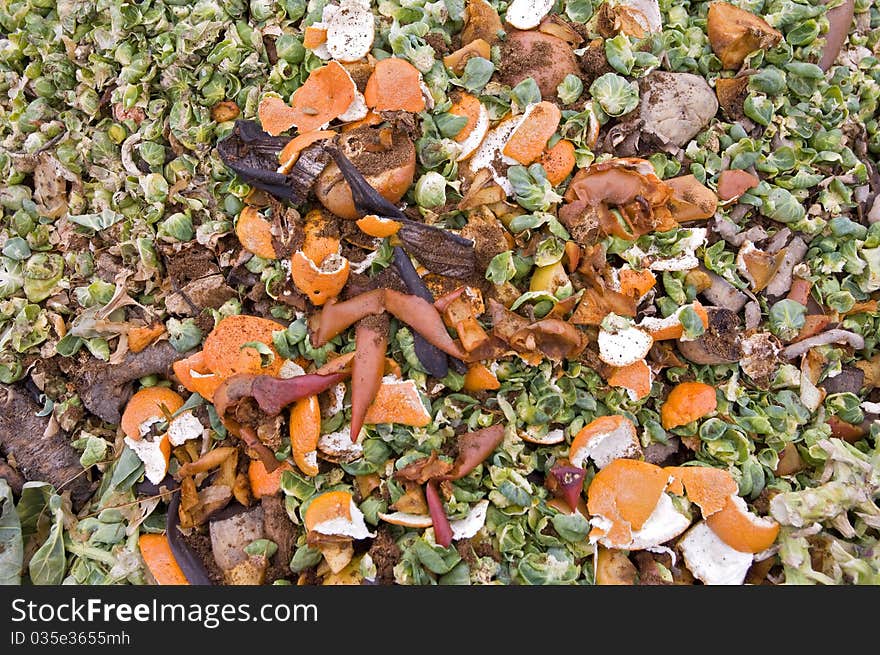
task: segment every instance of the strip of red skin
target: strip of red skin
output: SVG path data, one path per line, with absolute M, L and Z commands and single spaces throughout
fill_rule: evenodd
M 348 377 L 347 373 L 338 373 L 329 375 L 307 374 L 286 379 L 265 375 L 255 376 L 252 387 L 252 396 L 256 400 L 262 411 L 271 416 L 277 415 L 283 408 L 295 401 L 323 392 Z
M 462 435 L 458 440 L 458 449 L 459 453 L 451 472 L 440 479 L 447 480 L 458 480 L 465 476 L 485 460 L 501 443 L 504 437 L 504 428 L 500 423 L 489 427 Z
M 442 501 L 436 487 L 436 482 L 432 480 L 426 483 L 425 494 L 427 503 L 433 524 L 434 538 L 437 544 L 443 547 L 449 547 L 452 541 L 453 533 L 448 518 L 445 513 Z
M 214 408 L 221 419 L 225 423 L 225 416 L 229 407 L 237 403 L 245 397 L 249 397 L 253 395 L 253 383 L 257 376 L 252 374 L 236 374 L 223 381 L 214 392 L 213 401 Z
M 449 355 L 465 361 L 469 360 L 468 354 L 454 342 L 448 333 L 440 315 L 432 303 L 413 295 L 405 294 L 388 289 L 385 292 L 385 305 L 387 310 L 398 319 L 404 322 L 417 332 L 428 342 Z
M 359 295 L 346 301 L 338 302 L 334 300 L 328 301 L 316 317 L 317 324 L 311 335 L 312 345 L 317 348 L 322 346 L 366 316 L 382 313 L 385 309 L 384 299 L 385 295 L 385 289 L 377 289 Z
M 413 295 L 401 293 L 390 289 L 380 289 L 370 291 L 343 302 L 328 302 L 317 316 L 316 327 L 312 333 L 312 345 L 317 348 L 322 346 L 366 316 L 379 314 L 386 310 L 409 326 L 431 344 L 446 353 L 464 361 L 469 361 L 469 356 L 449 335 L 438 312 L 432 303 Z
M 465 286 L 462 286 L 436 299 L 433 304 L 436 310 L 442 313 L 454 300 L 461 296 L 465 289 Z
M 256 453 L 268 473 L 275 471 L 282 464 L 276 458 L 273 451 L 264 444 L 260 442 L 254 430 L 248 426 L 239 426 L 240 437 L 245 444 Z
M 380 388 L 385 364 L 385 355 L 388 343 L 386 333 L 381 333 L 361 320 L 356 329 L 356 348 L 352 366 L 351 406 L 352 408 L 350 433 L 352 442 L 356 442 L 364 421 L 367 411 L 374 400 Z

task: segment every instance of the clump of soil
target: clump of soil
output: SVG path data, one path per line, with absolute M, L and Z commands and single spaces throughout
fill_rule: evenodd
M 394 583 L 394 576 L 393 569 L 396 564 L 401 561 L 402 553 L 390 532 L 385 528 L 381 526 L 377 530 L 377 535 L 372 544 L 368 552 L 376 567 L 377 571 L 377 583 L 383 585 L 390 585 Z
M 400 167 L 412 160 L 414 149 L 412 142 L 408 140 L 402 131 L 387 129 L 376 129 L 366 126 L 351 131 L 341 136 L 339 142 L 341 150 L 352 162 L 364 176 L 376 176 L 388 170 Z

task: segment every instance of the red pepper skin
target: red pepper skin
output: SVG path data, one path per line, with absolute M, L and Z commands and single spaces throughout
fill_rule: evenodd
M 458 456 L 450 473 L 440 478 L 446 480 L 457 480 L 463 478 L 481 463 L 500 445 L 504 437 L 504 427 L 500 423 L 486 428 L 465 434 L 459 437 L 458 444 Z
M 432 480 L 426 483 L 425 493 L 430 515 L 433 522 L 434 537 L 437 544 L 443 547 L 449 547 L 452 541 L 453 533 L 448 518 L 445 513 L 442 501 L 437 490 L 435 481 Z
M 277 415 L 285 407 L 295 401 L 324 391 L 349 377 L 344 372 L 329 375 L 307 374 L 285 379 L 264 375 L 256 376 L 252 386 L 253 396 L 263 412 L 271 416 Z
M 369 315 L 382 314 L 385 310 L 385 289 L 375 289 L 341 302 L 333 300 L 328 301 L 323 307 L 320 313 L 314 315 L 312 327 L 311 339 L 313 347 L 318 348 L 346 330 L 361 319 Z
M 379 320 L 373 319 L 373 322 L 360 321 L 356 329 L 356 348 L 352 366 L 351 400 L 352 404 L 351 427 L 350 431 L 352 442 L 356 442 L 369 407 L 375 399 L 381 384 L 385 363 L 385 355 L 388 343 L 387 336 L 387 318 L 383 316 Z M 381 325 L 374 325 L 383 321 L 386 329 L 381 329 Z
M 385 304 L 387 311 L 411 327 L 431 344 L 449 355 L 467 362 L 469 356 L 449 335 L 439 313 L 432 303 L 416 296 L 385 289 Z

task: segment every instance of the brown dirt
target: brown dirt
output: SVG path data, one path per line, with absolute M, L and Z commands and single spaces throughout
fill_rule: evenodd
M 595 79 L 606 73 L 614 71 L 606 59 L 603 43 L 601 39 L 595 39 L 587 44 L 585 52 L 580 57 L 580 65 L 586 79 L 584 81 L 585 87 L 589 87 Z
M 390 585 L 394 583 L 394 578 L 393 567 L 401 560 L 402 552 L 395 542 L 389 530 L 381 525 L 377 530 L 377 535 L 372 544 L 368 552 L 374 563 L 377 569 L 377 582 L 382 585 Z
M 349 157 L 361 173 L 367 176 L 373 176 L 405 164 L 412 159 L 414 148 L 413 144 L 402 131 L 397 130 L 391 131 L 391 148 L 386 148 L 381 141 L 381 129 L 375 129 L 371 127 L 361 127 L 344 134 L 340 139 L 340 146 L 344 154 Z
M 181 533 L 181 537 L 187 546 L 204 564 L 212 583 L 216 585 L 222 585 L 224 580 L 222 571 L 217 564 L 213 556 L 211 540 L 209 534 L 203 534 L 194 529 L 188 535 Z
M 429 33 L 423 37 L 426 43 L 432 47 L 436 54 L 437 58 L 441 58 L 446 55 L 450 54 L 452 51 L 442 35 L 437 33 Z
M 168 246 L 161 248 L 168 276 L 181 288 L 191 281 L 219 272 L 212 252 L 198 243 L 191 242 L 186 244 L 178 250 Z
M 272 496 L 264 496 L 261 500 L 263 512 L 263 526 L 266 537 L 276 543 L 278 547 L 276 554 L 271 558 L 269 568 L 267 572 L 267 582 L 270 583 L 276 580 L 289 578 L 292 574 L 289 565 L 294 553 L 297 534 L 297 528 L 290 520 L 284 507 L 283 498 L 280 494 Z
M 635 562 L 638 568 L 639 574 L 639 585 L 656 585 L 660 586 L 671 585 L 673 583 L 663 579 L 660 574 L 657 558 L 666 556 L 656 555 L 643 550 L 634 555 Z

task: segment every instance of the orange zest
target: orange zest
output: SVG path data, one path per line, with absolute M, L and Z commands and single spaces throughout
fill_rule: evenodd
M 172 368 L 180 384 L 190 392 L 197 393 L 210 402 L 213 402 L 213 394 L 223 381 L 222 377 L 213 373 L 205 363 L 203 350 L 187 358 L 174 362 Z
M 304 239 L 302 250 L 306 257 L 319 264 L 323 262 L 327 256 L 339 254 L 340 239 L 330 227 L 330 221 L 322 210 L 312 210 L 306 214 L 304 228 Z
M 203 363 L 209 370 L 224 379 L 238 373 L 266 374 L 277 376 L 284 361 L 273 348 L 272 332 L 284 329 L 282 325 L 271 320 L 255 316 L 233 315 L 222 319 L 206 338 L 203 349 Z M 273 354 L 272 361 L 266 366 L 262 366 L 260 353 L 252 347 L 243 347 L 250 342 L 259 342 L 265 344 Z
M 555 103 L 543 101 L 538 103 L 527 112 L 522 122 L 513 132 L 503 149 L 503 154 L 512 158 L 524 165 L 528 165 L 540 158 L 545 149 L 547 142 L 554 134 L 561 118 L 561 112 Z
M 137 353 L 142 351 L 149 345 L 155 341 L 166 331 L 163 323 L 159 322 L 149 326 L 131 328 L 127 333 L 128 341 L 128 347 L 131 352 Z
M 338 255 L 331 255 L 325 258 L 319 266 L 302 251 L 298 251 L 291 257 L 291 277 L 296 287 L 316 306 L 320 306 L 339 295 L 348 280 L 350 272 L 350 264 L 349 260 Z
M 138 541 L 139 549 L 144 562 L 155 580 L 160 585 L 189 585 L 189 582 L 176 560 L 172 552 L 166 534 L 140 534 Z
M 392 423 L 420 427 L 426 426 L 431 422 L 431 417 L 420 398 L 417 387 L 412 380 L 404 381 L 383 381 L 372 403 L 368 409 L 364 420 L 364 424 L 373 424 Z
M 653 377 L 652 371 L 644 359 L 624 367 L 615 368 L 607 380 L 609 386 L 624 388 L 631 391 L 637 401 L 649 395 L 651 391 L 651 385 Z
M 351 78 L 341 64 L 331 60 L 328 64 L 313 70 L 304 84 L 295 91 L 292 99 L 293 121 L 300 133 L 318 130 L 347 111 L 355 97 L 356 88 Z
M 727 501 L 723 508 L 708 518 L 707 523 L 714 533 L 731 547 L 741 552 L 752 553 L 759 553 L 770 547 L 774 542 L 780 530 L 780 525 L 771 519 L 760 517 L 749 511 L 744 501 L 735 494 L 728 497 Z
M 259 499 L 265 496 L 272 496 L 278 493 L 281 489 L 281 480 L 283 472 L 293 470 L 289 463 L 283 462 L 271 473 L 267 471 L 262 461 L 258 460 L 250 460 L 248 468 L 248 478 L 252 494 L 254 498 Z
M 364 93 L 365 102 L 367 106 L 378 111 L 405 111 L 417 114 L 425 109 L 425 103 L 420 82 L 421 78 L 419 71 L 406 60 L 395 57 L 388 57 L 377 62 L 374 70 L 367 82 Z
M 356 221 L 358 228 L 367 235 L 379 238 L 383 238 L 391 236 L 399 231 L 403 224 L 398 221 L 370 214 Z
M 257 115 L 263 129 L 272 136 L 277 136 L 295 126 L 297 119 L 297 114 L 294 109 L 277 96 L 266 96 L 262 98 L 258 107 Z
M 243 248 L 255 255 L 267 259 L 276 259 L 277 257 L 272 240 L 271 223 L 261 216 L 256 208 L 251 206 L 246 206 L 242 209 L 235 226 L 235 232 Z
M 605 535 L 610 544 L 624 548 L 631 540 L 632 532 L 640 529 L 654 510 L 667 484 L 668 475 L 662 468 L 643 461 L 630 459 L 616 459 L 599 471 L 593 479 L 587 491 L 587 506 L 590 515 L 603 517 L 612 523 Z M 591 536 L 601 536 L 601 532 L 594 528 Z
M 291 406 L 289 420 L 289 433 L 292 456 L 298 468 L 306 475 L 311 477 L 317 475 L 319 471 L 317 464 L 317 445 L 320 437 L 321 423 L 320 405 L 316 394 L 297 401 Z
M 464 117 L 468 120 L 463 128 L 455 135 L 454 140 L 457 142 L 463 142 L 471 133 L 475 128 L 479 120 L 481 112 L 481 103 L 477 97 L 467 93 L 461 93 L 456 101 L 449 110 L 449 113 L 458 116 Z
M 327 41 L 327 31 L 326 29 L 313 26 L 307 26 L 304 31 L 303 46 L 308 49 L 314 49 Z
M 539 162 L 544 168 L 548 181 L 554 186 L 561 184 L 571 173 L 576 165 L 575 150 L 574 144 L 568 140 L 562 139 L 553 146 L 545 151 L 540 157 Z
M 165 412 L 172 414 L 183 406 L 185 400 L 179 394 L 166 387 L 149 387 L 140 390 L 131 397 L 126 406 L 119 424 L 126 436 L 136 441 L 141 439 L 140 426 L 145 422 L 154 418 L 165 419 Z
M 686 493 L 689 500 L 699 506 L 704 518 L 708 518 L 723 508 L 727 503 L 730 496 L 737 493 L 739 487 L 732 475 L 724 469 L 702 466 L 690 466 L 686 467 L 667 467 L 663 469 L 675 478 L 670 485 L 670 491 L 678 495 Z
M 575 466 L 582 467 L 586 455 L 582 451 L 591 449 L 606 439 L 610 441 L 609 447 L 619 451 L 616 455 L 620 457 L 627 457 L 638 455 L 640 451 L 635 425 L 626 417 L 619 415 L 610 415 L 596 418 L 585 426 L 577 433 L 572 441 L 569 451 L 569 459 Z
M 383 122 L 382 116 L 370 110 L 364 118 L 350 123 L 345 123 L 342 127 L 342 132 L 347 132 L 361 127 L 378 125 Z
M 652 289 L 656 283 L 656 276 L 648 269 L 637 270 L 629 268 L 624 268 L 619 272 L 620 292 L 625 295 L 634 298 L 638 300 Z
M 496 390 L 500 388 L 500 383 L 494 373 L 482 363 L 476 363 L 469 366 L 464 378 L 464 390 L 470 392 Z
M 661 409 L 661 423 L 664 429 L 669 429 L 685 425 L 714 412 L 717 406 L 716 389 L 708 384 L 697 382 L 684 382 L 677 385 L 668 395 Z
M 337 134 L 332 130 L 316 130 L 302 133 L 292 139 L 286 144 L 279 154 L 280 172 L 288 174 L 295 164 L 301 152 L 309 146 L 318 141 L 325 139 L 331 139 Z
M 655 341 L 676 339 L 681 339 L 684 333 L 684 327 L 679 319 L 674 324 L 662 327 L 658 329 L 653 329 L 648 325 L 641 326 L 649 332 Z M 700 318 L 704 328 L 708 328 L 708 314 L 705 308 L 696 300 L 691 306 Z
M 351 493 L 344 491 L 331 491 L 320 494 L 310 502 L 303 517 L 305 527 L 307 531 L 313 530 L 317 525 L 340 518 L 351 520 L 351 509 L 352 497 Z

